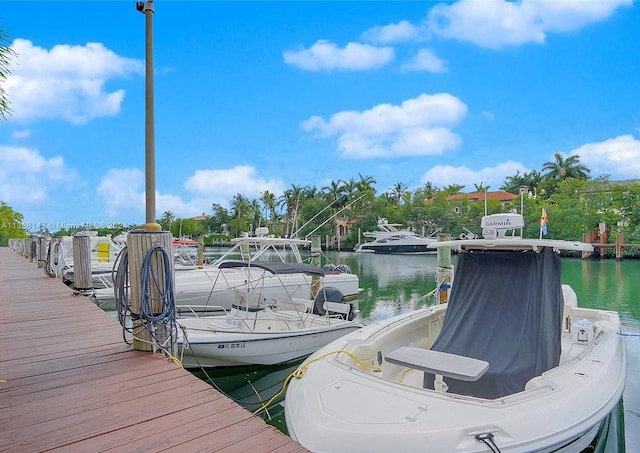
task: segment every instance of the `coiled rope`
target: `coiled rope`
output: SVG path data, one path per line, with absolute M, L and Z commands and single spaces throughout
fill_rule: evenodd
M 50 240 L 50 241 L 47 253 L 47 257 L 45 262 L 44 271 L 48 276 L 53 277 L 60 278 L 66 265 L 66 254 L 62 242 Z
M 143 261 L 141 269 L 140 308 L 140 317 L 142 324 L 156 344 L 166 351 L 173 348 L 177 341 L 177 327 L 175 301 L 171 263 L 171 259 L 162 246 L 157 244 L 148 251 Z M 164 277 L 162 282 L 152 266 L 153 255 L 159 255 Z M 153 302 L 158 302 L 161 308 L 160 313 L 154 313 Z M 152 288 L 158 295 L 152 295 Z M 149 286 L 153 282 L 153 287 Z
M 126 246 L 122 248 L 118 254 L 112 270 L 112 276 L 114 284 L 114 294 L 118 319 L 123 329 L 123 338 L 126 344 L 132 344 L 134 340 L 129 340 L 127 333 L 137 340 L 146 341 L 135 336 L 133 331 L 132 318 L 139 318 L 144 328 L 149 332 L 149 336 L 153 339 L 153 344 L 159 347 L 168 355 L 170 359 L 181 365 L 180 361 L 171 354 L 171 350 L 177 342 L 177 325 L 174 293 L 170 258 L 162 246 L 156 245 L 148 251 L 143 261 L 141 270 L 140 315 L 132 315 L 130 299 L 130 286 L 128 268 L 128 250 Z M 155 254 L 159 254 L 165 278 L 163 285 L 151 265 Z M 153 313 L 153 302 L 159 302 L 162 309 L 159 313 Z M 150 288 L 152 282 L 158 296 L 154 297 L 151 293 Z

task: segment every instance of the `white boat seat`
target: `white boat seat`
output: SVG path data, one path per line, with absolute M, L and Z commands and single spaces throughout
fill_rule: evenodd
M 403 346 L 392 351 L 385 357 L 388 362 L 427 372 L 433 374 L 465 381 L 476 381 L 485 374 L 490 364 L 486 361 L 454 354 L 415 347 Z
M 327 302 L 329 301 L 323 303 L 323 309 L 328 313 L 334 313 L 348 315 L 350 311 L 351 307 L 349 303 L 333 302 Z

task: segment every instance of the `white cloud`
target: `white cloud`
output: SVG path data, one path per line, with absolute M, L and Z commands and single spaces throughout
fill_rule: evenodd
M 364 32 L 361 36 L 362 40 L 378 44 L 388 44 L 392 43 L 424 41 L 429 39 L 428 30 L 423 27 L 414 25 L 404 20 L 397 23 L 384 26 L 376 26 Z
M 447 62 L 441 59 L 431 51 L 427 49 L 420 49 L 412 60 L 400 66 L 401 71 L 422 71 L 436 73 L 448 72 Z
M 548 32 L 563 32 L 572 31 L 608 18 L 620 7 L 632 5 L 632 0 L 619 0 L 597 1 L 578 0 L 556 1 L 524 0 L 517 2 L 502 0 L 483 1 L 473 0 L 461 0 L 452 4 L 441 3 L 432 8 L 428 15 L 428 26 L 433 33 L 448 38 L 471 42 L 480 46 L 495 49 L 527 43 L 544 43 Z
M 494 167 L 487 167 L 477 170 L 464 166 L 457 167 L 445 165 L 438 165 L 430 169 L 421 176 L 421 183 L 425 183 L 430 182 L 437 187 L 445 187 L 454 184 L 465 184 L 464 192 L 471 192 L 475 190 L 475 184 L 480 184 L 485 181 L 487 186 L 490 186 L 490 190 L 498 190 L 503 184 L 506 177 L 514 175 L 519 171 L 522 174 L 530 171 L 523 164 L 511 161 L 507 161 L 499 164 Z
M 581 163 L 591 170 L 591 176 L 595 177 L 605 174 L 609 174 L 612 180 L 621 179 L 634 179 L 639 177 L 640 173 L 640 140 L 635 139 L 632 135 L 622 135 L 601 142 L 585 144 L 570 152 L 570 155 L 578 155 Z
M 248 166 L 239 166 L 229 169 L 220 169 L 198 170 L 183 183 L 189 193 L 183 196 L 156 192 L 156 217 L 160 218 L 164 212 L 170 211 L 178 217 L 190 217 L 209 212 L 214 202 L 228 207 L 230 199 L 239 193 L 251 198 L 259 198 L 262 192 L 266 190 L 278 195 L 284 192 L 284 182 L 274 179 L 268 180 L 257 176 L 255 168 Z M 123 169 L 110 169 L 103 177 L 97 188 L 97 194 L 103 202 L 107 215 L 111 218 L 137 218 L 144 220 L 146 199 L 144 173 L 136 168 L 125 168 Z
M 80 181 L 76 172 L 68 168 L 61 156 L 52 157 L 47 159 L 36 150 L 20 147 L 0 146 L 0 160 L 3 164 L 0 168 L 0 199 L 10 204 L 39 204 L 48 201 L 48 193 L 55 193 L 66 189 Z
M 142 61 L 119 56 L 99 43 L 88 43 L 84 46 L 57 45 L 49 50 L 33 45 L 31 41 L 16 38 L 11 47 L 16 52 L 15 65 L 3 85 L 11 102 L 12 113 L 7 119 L 24 120 L 39 118 L 59 118 L 74 124 L 83 124 L 96 117 L 117 115 L 125 95 L 124 89 L 108 92 L 104 85 L 109 80 L 134 74 L 140 75 L 144 74 L 144 65 Z
M 128 168 L 124 169 L 110 169 L 102 178 L 96 190 L 99 197 L 103 200 L 108 216 L 113 218 L 125 212 L 131 215 L 139 215 L 144 219 L 145 209 L 145 188 L 144 173 L 136 168 Z
M 140 223 L 145 219 L 146 211 L 145 177 L 143 172 L 136 168 L 127 168 L 123 169 L 110 169 L 102 178 L 96 190 L 99 198 L 103 201 L 106 212 L 109 218 L 121 218 L 139 219 Z M 210 209 L 211 201 L 200 198 L 195 198 L 191 200 L 184 200 L 181 196 L 161 193 L 156 190 L 155 198 L 156 206 L 156 217 L 160 218 L 164 212 L 170 211 L 179 217 L 189 217 L 197 215 Z
M 432 95 L 422 94 L 414 99 L 405 100 L 401 105 L 381 104 L 363 112 L 345 111 L 334 114 L 326 121 L 318 116 L 314 116 L 301 123 L 304 130 L 314 133 L 318 137 L 337 137 L 339 150 L 343 157 L 358 158 L 388 158 L 404 156 L 439 155 L 460 145 L 461 138 L 450 129 L 466 115 L 467 106 L 457 98 L 447 93 L 440 93 Z
M 273 179 L 268 180 L 258 176 L 255 168 L 247 165 L 224 169 L 215 169 L 197 170 L 191 177 L 186 180 L 184 185 L 187 190 L 200 196 L 231 198 L 239 193 L 249 197 L 259 197 L 262 192 L 266 190 L 277 195 L 283 193 L 285 185 L 281 180 Z
M 296 51 L 292 50 L 283 52 L 285 63 L 310 71 L 335 70 L 346 70 L 350 71 L 375 69 L 384 66 L 394 58 L 394 48 L 386 47 L 381 48 L 353 42 L 348 44 L 343 48 L 339 48 L 336 44 L 326 40 L 319 40 L 309 48 Z

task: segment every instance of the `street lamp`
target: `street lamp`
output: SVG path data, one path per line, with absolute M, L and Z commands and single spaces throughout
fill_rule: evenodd
M 146 222 L 142 227 L 147 230 L 154 231 L 159 231 L 163 228 L 156 221 L 155 214 L 156 210 L 155 187 L 155 137 L 154 114 L 154 84 L 153 73 L 154 69 L 153 54 L 153 19 L 154 9 L 153 0 L 148 0 L 144 2 L 140 1 L 136 2 L 136 9 L 146 15 L 146 78 L 145 101 L 145 183 L 146 205 Z

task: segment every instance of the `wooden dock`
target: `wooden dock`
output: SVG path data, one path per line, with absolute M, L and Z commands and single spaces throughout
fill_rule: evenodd
M 155 452 L 304 452 L 308 451 L 290 438 L 215 390 L 206 383 L 159 354 L 137 351 L 123 341 L 121 325 L 82 295 L 73 295 L 72 290 L 56 279 L 48 277 L 37 264 L 5 247 L 0 248 L 0 452 L 110 451 Z

